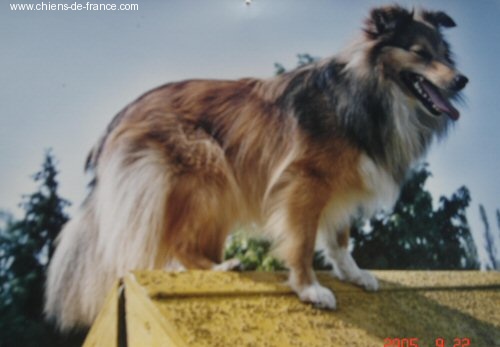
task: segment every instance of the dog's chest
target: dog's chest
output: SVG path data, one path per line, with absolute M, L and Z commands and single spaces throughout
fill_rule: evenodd
M 361 156 L 359 163 L 359 172 L 365 186 L 366 197 L 362 207 L 367 210 L 367 213 L 371 215 L 379 209 L 390 210 L 392 209 L 398 197 L 400 188 L 399 184 L 394 179 L 392 175 L 385 169 L 379 166 L 367 156 Z
M 360 217 L 369 218 L 375 213 L 381 210 L 388 211 L 392 209 L 396 201 L 399 194 L 399 186 L 388 172 L 374 163 L 369 157 L 362 155 L 358 164 L 358 170 L 362 183 L 362 187 L 357 186 L 353 187 L 346 186 L 342 191 L 337 191 L 331 198 L 323 212 L 320 224 L 328 225 L 328 229 L 340 229 L 350 224 L 353 218 Z

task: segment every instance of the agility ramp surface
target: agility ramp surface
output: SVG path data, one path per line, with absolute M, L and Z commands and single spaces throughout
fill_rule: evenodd
M 318 273 L 319 281 L 333 290 L 337 299 L 338 307 L 336 311 L 322 311 L 299 301 L 293 292 L 283 284 L 286 279 L 286 273 L 193 271 L 178 273 L 168 273 L 160 271 L 132 272 L 114 287 L 88 335 L 84 346 L 173 346 L 177 347 L 240 346 L 270 347 L 275 346 L 320 346 L 379 347 L 388 346 L 448 347 L 459 346 L 482 347 L 500 346 L 500 273 L 471 271 L 373 271 L 382 284 L 379 292 L 371 293 L 334 279 L 327 273 Z

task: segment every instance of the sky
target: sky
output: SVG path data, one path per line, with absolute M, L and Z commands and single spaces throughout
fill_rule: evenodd
M 138 11 L 12 11 L 8 0 L 0 3 L 0 82 L 0 208 L 18 214 L 22 195 L 32 193 L 36 188 L 31 177 L 41 166 L 45 149 L 51 148 L 59 163 L 60 194 L 74 203 L 70 213 L 84 200 L 88 179 L 82 171 L 86 155 L 114 115 L 130 102 L 146 91 L 164 83 L 192 78 L 234 79 L 244 77 L 271 77 L 274 73 L 274 63 L 279 62 L 287 68 L 295 67 L 298 53 L 307 53 L 319 57 L 328 57 L 338 52 L 359 34 L 363 21 L 371 7 L 394 2 L 369 0 L 345 1 L 329 0 L 254 0 L 248 7 L 243 0 L 133 0 L 121 1 L 140 5 Z M 461 116 L 447 140 L 430 148 L 428 159 L 433 176 L 427 185 L 436 198 L 442 195 L 449 196 L 464 184 L 471 190 L 472 201 L 468 214 L 475 238 L 481 249 L 483 226 L 478 215 L 478 203 L 484 204 L 493 230 L 496 225 L 495 209 L 500 208 L 499 114 L 500 58 L 500 0 L 469 1 L 465 0 L 407 0 L 397 2 L 409 8 L 421 6 L 431 9 L 445 10 L 459 26 L 445 31 L 456 55 L 458 67 L 471 80 L 465 90 L 465 104 L 460 105 Z M 72 4 L 76 1 L 53 0 L 53 4 L 62 3 Z M 500 250 L 500 240 L 497 234 L 497 246 Z

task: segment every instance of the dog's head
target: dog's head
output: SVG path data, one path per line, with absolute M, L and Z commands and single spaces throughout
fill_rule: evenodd
M 405 95 L 415 102 L 415 106 L 432 115 L 446 114 L 453 120 L 458 119 L 459 113 L 449 100 L 457 97 L 460 90 L 464 88 L 469 80 L 455 68 L 450 47 L 442 35 L 442 29 L 450 28 L 456 26 L 452 18 L 443 12 L 432 12 L 423 10 L 411 12 L 398 6 L 392 6 L 373 9 L 366 23 L 365 32 L 368 40 L 373 42 L 370 61 L 383 71 L 383 78 L 388 79 L 398 85 Z

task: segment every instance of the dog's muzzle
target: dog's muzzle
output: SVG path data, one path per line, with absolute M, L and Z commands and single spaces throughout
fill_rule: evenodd
M 466 76 L 459 74 L 453 80 L 450 86 L 450 90 L 457 92 L 461 90 L 465 87 L 469 80 L 468 79 Z

